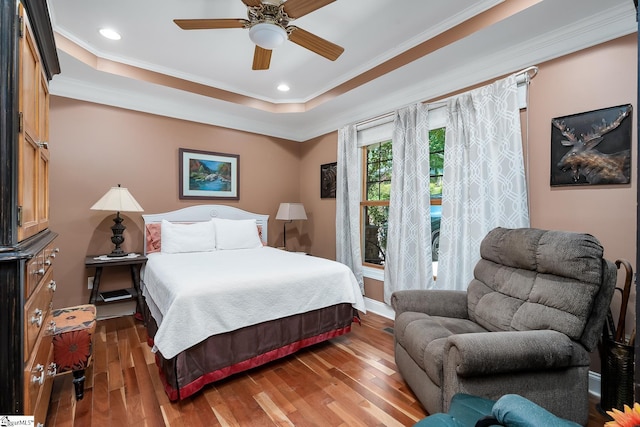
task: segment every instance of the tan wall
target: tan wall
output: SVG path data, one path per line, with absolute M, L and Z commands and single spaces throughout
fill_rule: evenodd
M 178 199 L 178 148 L 187 148 L 240 155 L 240 200 L 222 203 L 255 212 L 270 214 L 268 243 L 281 242 L 282 222 L 274 220 L 280 201 L 296 201 L 300 192 L 300 144 L 291 141 L 73 100 L 54 96 L 51 100 L 50 150 L 51 215 L 50 228 L 58 233 L 57 246 L 62 250 L 56 262 L 55 276 L 59 285 L 53 304 L 57 307 L 87 303 L 89 298 L 86 276 L 93 275 L 93 270 L 85 271 L 84 260 L 87 254 L 109 253 L 113 248 L 110 238 L 114 214 L 89 209 L 111 187 L 119 184 L 128 188 L 147 213 L 157 213 L 176 209 L 199 203 L 192 201 L 183 201 Z M 142 252 L 142 218 L 140 213 L 124 213 L 125 237 L 123 248 L 128 251 Z M 103 278 L 104 289 L 117 288 L 128 281 L 127 270 L 106 269 Z M 296 243 L 293 235 L 290 242 Z
M 314 255 L 331 259 L 335 259 L 336 252 L 335 225 L 336 199 L 320 198 L 320 165 L 336 161 L 337 147 L 337 133 L 333 132 L 306 142 L 301 147 L 300 187 L 301 193 L 301 202 L 303 202 L 309 218 L 302 226 L 305 241 L 309 246 L 307 251 Z

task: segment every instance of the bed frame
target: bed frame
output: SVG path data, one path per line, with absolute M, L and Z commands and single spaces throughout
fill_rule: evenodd
M 339 304 L 309 312 L 273 320 L 222 334 L 214 335 L 168 360 L 158 351 L 155 355 L 166 394 L 172 401 L 184 399 L 197 392 L 208 384 L 289 355 L 305 347 L 322 342 L 349 332 L 353 321 L 358 321 L 357 311 L 349 304 Z M 266 244 L 268 233 L 268 215 L 255 214 L 225 205 L 198 205 L 170 212 L 143 216 L 145 223 L 145 243 L 146 241 L 146 224 L 162 222 L 162 218 L 174 222 L 192 222 L 207 221 L 212 218 L 239 219 L 256 219 L 257 223 L 262 226 L 262 239 Z M 145 300 L 144 309 L 144 320 L 147 328 L 149 345 L 153 346 L 153 338 L 157 330 L 157 325 L 150 313 Z

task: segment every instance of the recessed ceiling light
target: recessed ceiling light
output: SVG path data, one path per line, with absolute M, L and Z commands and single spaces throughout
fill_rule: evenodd
M 278 85 L 277 89 L 282 92 L 286 92 L 290 90 L 290 88 L 287 84 L 283 83 L 282 83 Z
M 121 35 L 119 33 L 112 29 L 107 28 L 103 28 L 99 30 L 99 33 L 104 37 L 111 40 L 119 40 L 121 39 Z

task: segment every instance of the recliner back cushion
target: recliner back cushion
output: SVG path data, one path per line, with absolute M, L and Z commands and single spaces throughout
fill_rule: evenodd
M 513 229 L 495 228 L 484 238 L 480 249 L 481 259 L 475 267 L 474 277 L 469 286 L 467 299 L 469 318 L 489 330 L 530 330 L 549 329 L 561 332 L 575 340 L 579 340 L 584 329 L 602 280 L 603 250 L 597 239 L 587 234 L 531 229 Z

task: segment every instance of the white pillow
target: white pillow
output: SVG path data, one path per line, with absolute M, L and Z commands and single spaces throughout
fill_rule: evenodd
M 186 224 L 172 223 L 163 219 L 161 226 L 161 252 L 168 253 L 201 252 L 213 251 L 216 249 L 215 226 L 212 220 L 204 222 L 198 222 L 190 224 Z
M 258 233 L 257 224 L 255 219 L 245 220 L 234 220 L 214 218 L 214 222 L 216 231 L 216 248 L 221 250 L 240 249 L 247 249 L 262 248 L 262 243 Z

